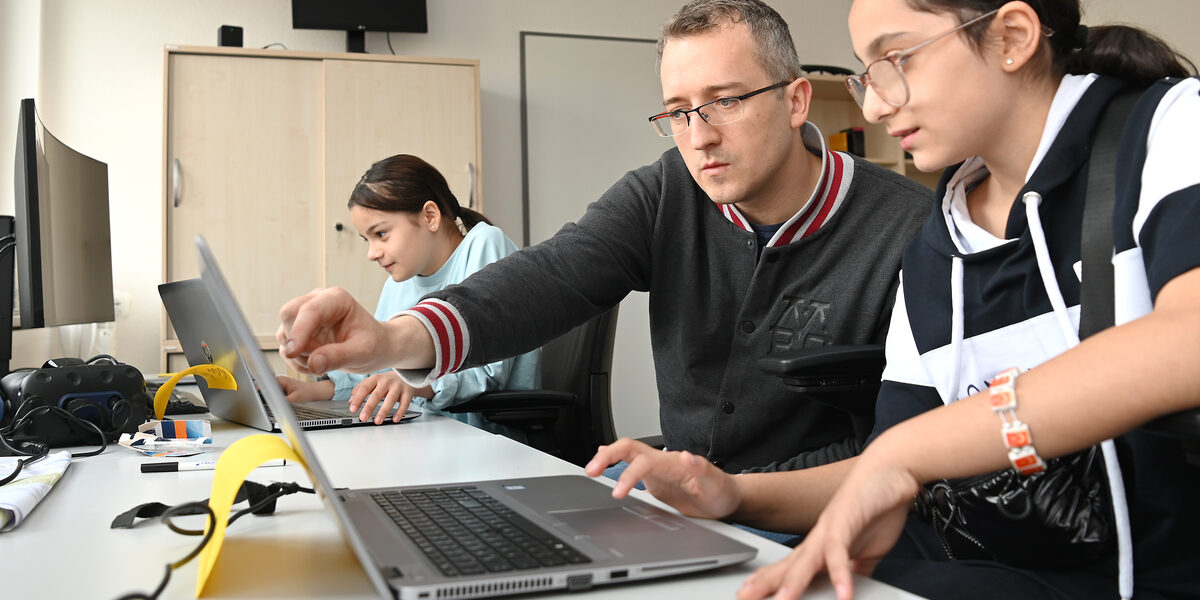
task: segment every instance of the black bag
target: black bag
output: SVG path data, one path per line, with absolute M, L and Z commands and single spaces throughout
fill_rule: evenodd
M 1046 470 L 1025 477 L 1010 469 L 958 480 L 944 480 L 928 484 L 915 498 L 916 513 L 932 524 L 950 559 L 988 559 L 1019 567 L 1068 568 L 1089 563 L 1112 552 L 1117 541 L 1106 469 L 1099 445 L 1079 452 L 1047 461 Z M 1113 245 L 1116 158 L 1125 119 L 1141 94 L 1141 89 L 1123 92 L 1110 102 L 1100 119 L 1089 162 L 1089 178 L 1083 219 L 1080 339 L 1084 338 L 1114 324 L 1113 276 L 1110 259 Z
M 1017 567 L 1067 568 L 1089 563 L 1113 551 L 1116 541 L 1109 490 L 1101 448 L 1094 446 L 1077 453 L 1049 460 L 1044 471 L 1026 476 L 1009 469 L 958 480 L 943 480 L 927 485 L 916 497 L 917 514 L 932 524 L 949 558 L 994 560 Z

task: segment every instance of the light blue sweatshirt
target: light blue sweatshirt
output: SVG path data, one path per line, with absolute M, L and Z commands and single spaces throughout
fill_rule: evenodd
M 479 223 L 472 228 L 444 265 L 430 276 L 416 276 L 401 282 L 386 279 L 374 315 L 379 320 L 385 320 L 415 305 L 427 294 L 460 282 L 483 267 L 517 250 L 515 244 L 497 227 Z M 525 354 L 443 376 L 430 384 L 435 393 L 433 399 L 413 398 L 414 408 L 427 412 L 446 414 L 439 410 L 468 401 L 487 391 L 536 389 L 540 387 L 539 349 Z M 368 376 L 331 370 L 327 375 L 336 385 L 334 400 L 348 400 L 353 388 Z M 463 413 L 449 416 L 477 427 L 523 441 L 523 435 L 486 420 L 478 413 Z

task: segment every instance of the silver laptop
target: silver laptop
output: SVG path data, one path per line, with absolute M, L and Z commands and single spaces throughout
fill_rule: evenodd
M 158 285 L 159 293 L 189 364 L 218 364 L 232 373 L 237 384 L 236 391 L 208 386 L 203 377 L 195 379 L 209 411 L 220 418 L 268 431 L 280 431 L 279 422 L 263 400 L 261 391 L 262 383 L 246 367 L 245 351 L 262 358 L 262 351 L 255 346 L 240 351 L 229 328 L 201 279 L 190 279 Z M 318 429 L 376 425 L 373 421 L 362 422 L 356 413 L 349 410 L 347 401 L 323 401 L 297 404 L 294 411 L 300 427 L 307 429 Z M 410 410 L 402 417 L 401 423 L 420 416 L 419 411 Z M 390 414 L 384 423 L 393 424 Z M 272 373 L 269 378 L 272 383 L 277 383 Z
M 471 482 L 433 486 L 407 486 L 354 490 L 334 488 L 312 450 L 261 353 L 253 352 L 256 342 L 204 238 L 197 236 L 202 278 L 251 370 L 262 383 L 262 394 L 280 420 L 282 430 L 307 465 L 310 477 L 326 506 L 332 509 L 343 535 L 381 597 L 424 600 L 485 597 L 559 589 L 580 590 L 596 585 L 639 580 L 711 569 L 753 559 L 757 550 L 669 512 L 633 498 L 612 499 L 610 487 L 586 477 L 570 475 Z

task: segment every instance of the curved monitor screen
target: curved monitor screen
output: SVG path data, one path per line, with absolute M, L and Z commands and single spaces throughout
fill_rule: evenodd
M 16 161 L 16 212 L 17 276 L 21 328 L 113 321 L 114 313 L 108 197 L 107 164 L 79 153 L 57 139 L 40 122 L 32 99 L 22 100 Z

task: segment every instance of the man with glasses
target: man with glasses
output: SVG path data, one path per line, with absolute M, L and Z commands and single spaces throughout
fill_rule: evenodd
M 652 342 L 660 403 L 660 420 L 665 446 L 701 454 L 728 472 L 791 469 L 824 464 L 859 452 L 847 414 L 802 398 L 759 370 L 757 359 L 774 351 L 839 344 L 883 343 L 889 321 L 903 248 L 930 213 L 930 191 L 907 179 L 855 157 L 826 149 L 819 129 L 806 121 L 812 86 L 803 76 L 787 25 L 773 9 L 757 0 L 697 0 L 685 6 L 665 25 L 658 44 L 664 107 L 649 119 L 653 131 L 676 142 L 657 162 L 628 173 L 574 222 L 543 243 L 519 251 L 385 323 L 377 323 L 339 290 L 325 290 L 294 300 L 281 311 L 280 343 L 289 362 L 302 371 L 320 373 L 327 369 L 397 367 L 419 387 L 445 373 L 528 351 L 617 304 L 632 290 L 649 291 Z

